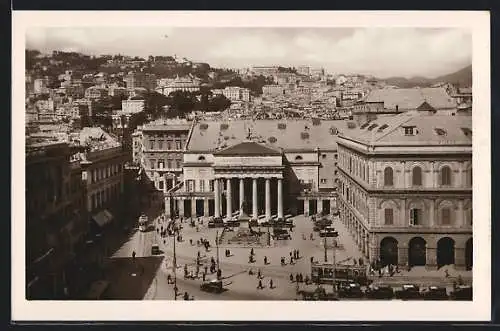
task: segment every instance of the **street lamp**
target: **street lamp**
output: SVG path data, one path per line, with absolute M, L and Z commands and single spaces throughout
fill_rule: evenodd
M 218 229 L 216 232 L 216 245 L 217 261 L 217 279 L 219 279 L 220 266 L 219 255 L 219 240 Z

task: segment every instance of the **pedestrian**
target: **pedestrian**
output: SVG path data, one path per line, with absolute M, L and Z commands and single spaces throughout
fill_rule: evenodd
M 444 273 L 445 271 L 445 278 L 448 278 L 449 276 L 449 274 L 448 269 L 445 269 Z
M 255 249 L 251 248 L 250 255 L 254 255 L 254 250 Z
M 258 269 L 257 278 L 261 279 L 262 277 L 261 271 L 262 270 Z
M 189 300 L 189 296 L 187 292 L 185 292 L 183 298 L 184 300 L 188 301 Z
M 205 282 L 206 278 L 206 272 L 204 272 L 202 276 L 203 278 L 203 282 Z
M 190 244 L 192 247 L 193 243 L 193 240 L 191 238 L 190 240 Z
M 298 272 L 295 277 L 296 282 L 299 283 L 299 278 L 300 280 Z
M 301 258 L 300 257 L 300 254 L 298 248 L 296 252 L 297 254 L 297 259 Z
M 311 265 L 314 261 L 314 257 L 312 255 L 310 259 Z
M 274 288 L 273 281 L 271 278 L 269 282 L 270 289 L 273 289 Z
M 171 276 L 169 273 L 167 276 L 167 284 L 171 284 L 172 281 Z
M 292 252 L 289 252 L 290 257 L 292 257 Z
M 199 250 L 197 253 L 197 257 L 200 258 L 201 254 Z
M 313 240 L 313 233 L 310 233 L 310 240 Z
M 267 256 L 265 256 L 264 259 L 264 264 L 267 265 L 268 263 Z
M 308 275 L 306 275 L 305 280 L 305 284 L 308 285 L 309 285 L 310 280 Z
M 290 257 L 290 264 L 293 265 L 294 264 L 294 260 L 293 257 Z
M 293 274 L 290 274 L 290 278 L 289 276 L 291 282 L 294 282 L 294 279 Z
M 208 268 L 205 264 L 204 268 L 204 272 L 206 275 Z
M 135 262 L 135 260 L 136 254 L 135 249 L 132 253 L 132 257 Z
M 259 279 L 259 280 L 258 284 L 257 289 L 263 289 L 262 280 Z

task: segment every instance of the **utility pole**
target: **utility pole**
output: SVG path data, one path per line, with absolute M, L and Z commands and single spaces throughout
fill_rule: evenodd
M 217 276 L 218 276 L 219 272 L 220 268 L 219 255 L 219 242 L 218 229 L 216 232 L 216 246 L 217 252 L 216 250 L 217 256 Z M 219 277 L 216 277 L 218 278 L 219 278 Z
M 333 258 L 333 270 L 332 281 L 333 291 L 335 294 L 336 290 L 336 285 L 335 281 L 336 271 L 336 240 L 335 238 L 339 235 L 334 235 L 333 239 L 332 240 Z
M 177 268 L 176 263 L 176 238 L 175 229 L 176 227 L 174 223 L 173 242 L 174 240 L 173 246 L 174 250 L 173 263 L 174 284 L 174 300 L 177 300 L 177 284 L 176 279 L 177 281 L 176 272 Z
M 327 262 L 328 262 L 327 255 L 327 237 L 324 237 L 324 261 Z

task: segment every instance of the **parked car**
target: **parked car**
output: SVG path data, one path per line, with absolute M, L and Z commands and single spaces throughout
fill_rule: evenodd
M 364 295 L 359 284 L 355 283 L 349 283 L 344 285 L 339 288 L 338 293 L 339 297 L 344 298 L 362 298 L 365 296 Z
M 280 240 L 287 240 L 291 239 L 291 235 L 290 234 L 286 229 L 280 228 L 274 228 L 273 231 L 273 236 L 272 234 L 273 239 Z
M 423 291 L 422 295 L 424 300 L 448 300 L 449 298 L 445 287 L 429 286 L 431 287 L 429 287 Z
M 328 226 L 319 231 L 319 236 L 322 237 L 338 237 L 338 233 L 339 232 L 335 231 L 335 228 Z
M 369 287 L 367 291 L 365 292 L 365 296 L 369 299 L 392 299 L 394 296 L 394 292 L 391 286 L 387 285 L 384 285 L 380 284 L 382 285 L 373 286 Z
M 404 285 L 403 285 L 401 290 L 397 291 L 396 291 L 395 295 L 397 299 L 408 300 L 417 299 L 421 299 L 420 291 L 419 287 L 413 284 L 406 284 Z
M 203 282 L 200 286 L 200 288 L 202 291 L 214 293 L 220 293 L 223 291 L 223 287 L 222 282 L 221 280 L 214 279 L 206 282 Z
M 156 255 L 160 254 L 160 249 L 158 244 L 153 244 L 151 247 L 151 253 L 152 255 Z
M 462 285 L 460 286 L 459 286 L 451 293 L 450 298 L 453 300 L 472 300 L 472 286 Z
M 217 219 L 219 220 L 214 219 L 210 219 L 208 223 L 208 226 L 209 228 L 224 227 L 224 223 L 222 219 Z

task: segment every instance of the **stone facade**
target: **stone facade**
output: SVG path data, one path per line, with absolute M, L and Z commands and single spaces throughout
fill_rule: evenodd
M 340 137 L 338 142 L 339 164 L 339 200 L 341 219 L 346 225 L 367 258 L 372 261 L 379 260 L 384 264 L 398 264 L 402 266 L 424 265 L 431 269 L 446 265 L 453 264 L 458 268 L 470 268 L 472 264 L 472 161 L 471 146 L 461 146 L 459 150 L 452 144 L 442 144 L 431 149 L 423 147 L 408 154 L 404 146 L 386 145 L 379 153 L 376 148 L 362 142 Z M 395 153 L 397 148 L 402 149 L 400 154 Z

